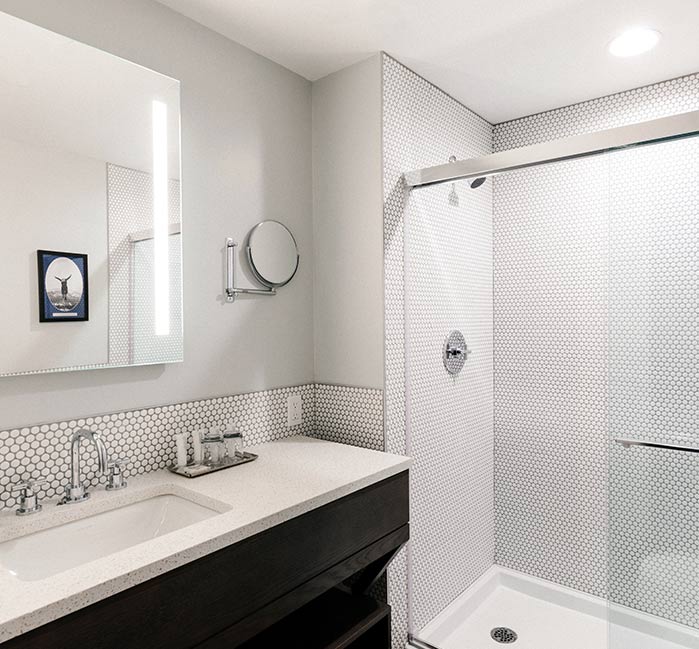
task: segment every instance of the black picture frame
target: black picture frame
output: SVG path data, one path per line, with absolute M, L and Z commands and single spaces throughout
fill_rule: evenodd
M 39 249 L 37 253 L 39 317 L 40 323 L 57 322 L 89 322 L 89 295 L 88 254 Z

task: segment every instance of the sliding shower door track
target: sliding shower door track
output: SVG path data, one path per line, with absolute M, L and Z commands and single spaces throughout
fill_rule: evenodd
M 408 645 L 417 649 L 440 649 L 436 646 L 421 640 L 410 634 L 408 636 Z
M 471 180 L 495 175 L 510 171 L 604 154 L 625 149 L 656 144 L 699 135 L 699 110 L 683 113 L 641 122 L 534 144 L 482 156 L 406 172 L 403 177 L 407 188 L 415 188 L 462 180 Z

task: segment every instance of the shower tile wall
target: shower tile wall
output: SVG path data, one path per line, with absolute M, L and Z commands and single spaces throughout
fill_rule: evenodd
M 699 138 L 614 155 L 610 185 L 609 346 L 609 423 L 611 436 L 699 444 L 699 338 L 697 334 L 699 318 Z M 609 593 L 612 600 L 699 628 L 697 601 L 699 590 L 699 505 L 699 458 L 694 454 L 646 449 L 626 450 L 615 444 L 610 447 L 610 494 Z M 699 107 L 699 84 L 695 106 Z
M 696 314 L 699 310 L 699 191 L 696 180 L 699 140 L 690 140 L 499 176 L 495 181 L 494 203 L 496 554 L 497 563 L 599 595 L 610 594 L 611 600 L 697 627 L 696 594 L 699 589 L 699 535 L 696 524 L 699 508 L 695 495 L 699 464 L 695 456 L 646 449 L 626 450 L 608 441 L 610 436 L 695 440 L 699 389 Z M 690 76 L 498 125 L 495 129 L 495 151 L 699 109 L 699 75 Z M 607 513 L 607 474 L 611 491 Z
M 492 126 L 392 58 L 384 56 L 384 108 L 384 231 L 386 298 L 386 450 L 403 454 L 407 450 L 416 460 L 411 470 L 411 597 L 412 627 L 416 632 L 482 574 L 494 561 L 492 385 L 492 208 L 490 181 L 478 190 L 470 190 L 465 183 L 414 192 L 406 205 L 401 175 L 406 170 L 446 162 L 452 154 L 460 158 L 484 155 L 491 151 Z M 389 600 L 394 608 L 394 647 L 403 647 L 406 635 L 406 563 L 396 560 L 389 575 Z M 453 329 L 462 329 L 472 353 L 461 375 L 453 379 L 446 373 L 441 357 L 445 336 Z M 409 390 L 411 442 L 406 449 L 404 389 Z M 409 349 L 405 375 L 404 343 Z
M 607 162 L 603 157 L 509 173 L 495 179 L 494 205 L 495 377 L 495 482 L 497 531 L 496 560 L 499 564 L 598 595 L 604 595 L 606 568 L 606 369 Z

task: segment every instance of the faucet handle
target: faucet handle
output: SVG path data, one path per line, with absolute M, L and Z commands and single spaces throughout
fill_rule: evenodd
M 109 460 L 107 464 L 108 474 L 108 481 L 106 489 L 111 491 L 123 489 L 127 486 L 127 482 L 123 476 L 122 467 L 129 463 L 129 458 L 114 458 L 116 459 Z
M 28 479 L 16 484 L 12 489 L 12 493 L 20 492 L 19 505 L 18 509 L 15 511 L 16 515 L 21 516 L 39 512 L 42 508 L 35 490 L 36 487 L 47 483 L 47 479 L 43 478 L 37 479 Z
M 43 477 L 38 479 L 27 479 L 20 482 L 13 486 L 12 491 L 14 493 L 20 491 L 29 492 L 33 492 L 35 487 L 45 484 L 49 481 Z

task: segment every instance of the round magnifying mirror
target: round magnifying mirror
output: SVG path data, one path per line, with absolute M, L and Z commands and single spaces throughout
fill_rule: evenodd
M 252 272 L 258 281 L 269 288 L 276 288 L 287 284 L 294 276 L 298 268 L 299 256 L 297 244 L 292 234 L 286 226 L 273 220 L 259 222 L 250 232 L 247 249 L 248 258 Z

